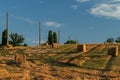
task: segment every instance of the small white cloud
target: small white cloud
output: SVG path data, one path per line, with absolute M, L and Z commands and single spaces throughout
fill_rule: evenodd
M 37 44 L 39 44 L 39 41 L 34 41 L 36 40 L 32 41 L 32 43 Z M 45 43 L 45 41 L 41 41 L 41 43 Z
M 51 21 L 47 21 L 47 23 L 46 21 L 44 25 L 50 27 L 54 27 L 58 28 L 62 26 L 62 24 L 55 22 Z
M 38 41 L 32 41 L 32 43 L 38 44 L 40 42 Z
M 77 3 L 82 3 L 89 2 L 91 0 L 76 0 Z M 78 5 L 74 5 L 71 7 L 75 10 L 80 6 Z
M 79 6 L 77 5 L 73 5 L 72 8 L 76 10 Z
M 79 3 L 82 3 L 90 1 L 91 0 L 75 0 Z
M 28 18 L 25 19 L 24 17 L 24 21 L 28 23 L 32 24 L 36 23 L 34 21 Z
M 120 19 L 120 0 L 114 0 L 110 1 L 107 1 L 109 2 L 99 4 L 95 6 L 90 10 L 91 14 L 100 16 L 104 16 L 110 18 Z
M 21 17 L 13 15 L 10 15 L 15 19 L 20 20 L 30 24 L 35 24 L 35 23 L 32 19 Z

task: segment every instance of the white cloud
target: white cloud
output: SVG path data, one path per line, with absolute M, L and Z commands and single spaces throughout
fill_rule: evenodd
M 99 4 L 95 6 L 91 9 L 91 14 L 100 16 L 104 16 L 110 18 L 120 19 L 120 0 L 114 0 L 110 1 L 107 1 L 109 2 Z
M 32 43 L 37 44 L 39 44 L 39 41 L 34 41 L 36 40 L 32 41 Z M 45 41 L 41 41 L 41 43 L 45 43 Z
M 75 11 L 79 6 L 78 5 L 73 5 L 72 7 Z
M 91 0 L 75 0 L 79 3 L 82 3 L 90 1 Z
M 77 4 L 78 3 L 77 5 L 73 5 L 72 8 L 73 9 L 75 10 L 80 6 L 78 5 L 79 3 L 83 3 L 91 1 L 92 0 L 76 0 Z
M 38 41 L 32 41 L 33 43 L 38 44 L 40 42 Z
M 32 19 L 21 17 L 13 15 L 10 15 L 15 19 L 20 20 L 30 24 L 35 24 L 35 23 Z
M 54 27 L 58 28 L 62 26 L 62 24 L 55 22 L 51 21 L 47 21 L 47 23 L 46 21 L 44 25 L 50 27 Z
M 28 18 L 25 19 L 24 17 L 24 21 L 28 23 L 32 24 L 36 23 L 34 21 Z

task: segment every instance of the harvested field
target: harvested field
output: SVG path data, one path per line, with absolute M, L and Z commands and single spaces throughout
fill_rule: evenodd
M 17 47 L 13 49 L 1 49 L 0 52 L 0 79 L 3 80 L 119 80 L 120 78 L 120 53 L 119 56 L 115 57 L 107 54 L 108 50 L 108 43 L 107 45 L 103 44 L 98 44 L 90 45 L 92 44 L 87 44 L 87 48 L 89 48 L 87 52 L 81 52 L 77 51 L 77 45 L 62 45 L 58 48 L 46 48 L 45 46 L 39 47 Z M 15 55 L 17 54 L 25 55 L 26 60 L 25 61 L 22 61 L 22 57 L 21 60 L 19 57 L 20 62 L 25 62 L 24 63 L 23 66 L 28 65 L 30 66 L 26 68 L 18 65 L 15 60 Z M 113 44 L 109 44 L 109 46 L 113 46 Z

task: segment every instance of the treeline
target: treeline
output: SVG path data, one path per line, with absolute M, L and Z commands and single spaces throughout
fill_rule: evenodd
M 60 43 L 58 41 L 58 37 L 59 37 L 61 36 L 57 36 L 57 33 L 52 31 L 53 30 L 49 30 L 48 33 L 48 39 L 47 43 L 50 45 L 53 45 L 53 43 Z M 78 44 L 78 40 L 73 40 L 69 39 L 71 40 L 67 40 L 64 44 Z
M 19 35 L 18 33 L 11 33 L 9 36 L 9 44 L 13 46 L 28 46 L 25 42 L 24 44 L 25 39 L 23 35 Z M 58 41 L 58 37 L 59 37 L 61 36 L 57 36 L 57 33 L 52 31 L 53 30 L 49 30 L 48 33 L 48 38 L 47 42 L 49 45 L 53 45 L 53 43 L 60 43 Z M 7 29 L 5 29 L 2 33 L 2 40 L 0 46 L 7 46 Z M 112 38 L 107 38 L 105 42 L 103 43 L 120 43 L 120 37 L 118 37 L 115 39 L 111 37 Z M 68 40 L 63 44 L 79 44 L 78 40 L 74 40 L 70 39 Z
M 108 38 L 105 42 L 106 43 L 120 43 L 120 37 L 117 37 L 117 39 L 112 38 Z
M 68 40 L 63 44 L 77 44 L 80 43 L 76 40 Z
M 28 46 L 26 45 L 28 44 L 24 43 L 25 37 L 24 39 L 23 35 L 19 35 L 18 33 L 12 33 L 10 34 L 8 39 L 10 39 L 8 41 L 9 45 L 16 46 Z M 0 46 L 8 46 L 7 43 L 7 29 L 5 29 L 2 33 L 2 40 Z

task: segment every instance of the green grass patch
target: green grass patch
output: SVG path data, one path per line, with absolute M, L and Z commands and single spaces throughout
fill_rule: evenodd
M 4 50 L 0 50 L 0 55 L 2 56 L 4 56 L 8 53 Z
M 36 64 L 43 64 L 43 62 L 42 61 L 37 59 L 35 60 L 36 59 L 31 59 L 30 61 Z
M 111 68 L 114 69 L 120 68 L 120 54 L 118 57 L 114 57 L 114 59 L 111 63 Z
M 56 49 L 58 52 L 57 54 L 65 54 L 63 53 L 68 54 L 73 53 L 77 51 L 77 45 L 73 44 L 65 44 L 67 45 L 62 45 L 60 48 Z
M 104 59 L 95 59 L 87 61 L 83 64 L 83 66 L 81 67 L 85 68 L 98 69 L 103 69 L 106 63 L 106 60 Z
M 98 54 L 107 55 L 108 51 L 108 48 L 105 48 Z
M 95 53 L 89 55 L 91 59 L 92 58 L 98 57 L 98 54 L 93 54 Z

